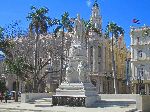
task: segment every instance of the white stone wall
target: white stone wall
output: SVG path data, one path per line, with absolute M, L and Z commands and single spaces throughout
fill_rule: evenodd
M 139 93 L 141 91 L 137 91 L 141 88 L 138 85 L 138 79 L 140 79 L 144 80 L 143 83 L 145 87 L 145 90 L 144 90 L 147 95 L 149 95 L 150 94 L 150 90 L 149 86 L 150 82 L 149 79 L 150 81 L 150 27 L 149 27 L 143 26 L 145 27 L 141 27 L 131 28 L 131 66 L 133 82 L 134 90 L 133 92 L 135 93 Z M 145 35 L 145 31 L 149 33 L 146 33 L 146 35 Z
M 144 77 L 143 75 L 144 80 L 149 80 L 150 78 L 149 73 L 150 75 L 150 69 L 149 71 L 150 67 L 150 45 L 148 45 L 150 42 L 150 37 L 149 39 L 150 34 L 147 36 L 143 36 L 143 32 L 146 28 L 147 27 L 143 27 L 139 28 L 131 28 L 132 35 L 131 36 L 131 63 L 132 75 L 135 79 L 137 78 L 139 65 L 143 65 L 144 73 Z M 142 53 L 141 55 L 143 56 L 141 56 L 138 54 L 141 49 Z

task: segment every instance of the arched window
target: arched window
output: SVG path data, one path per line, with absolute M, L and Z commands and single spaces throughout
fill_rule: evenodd
M 142 64 L 138 66 L 137 71 L 137 78 L 140 78 L 144 76 L 144 64 L 143 66 Z
M 139 39 L 140 40 L 138 36 L 137 38 L 137 43 L 139 43 Z
M 90 56 L 93 57 L 93 46 L 91 46 L 90 49 Z
M 101 57 L 101 52 L 102 54 L 101 50 L 102 52 L 101 47 L 100 45 L 98 48 L 98 57 Z
M 138 50 L 137 55 L 137 56 L 141 58 L 142 56 L 142 50 Z
M 96 88 L 96 80 L 91 80 L 91 82 Z

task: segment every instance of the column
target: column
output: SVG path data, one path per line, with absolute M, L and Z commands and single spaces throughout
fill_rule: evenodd
M 149 94 L 149 84 L 145 84 L 145 91 L 148 96 Z
M 100 93 L 103 93 L 103 80 L 101 76 L 100 79 Z
M 150 95 L 150 84 L 147 84 L 147 95 Z
M 98 93 L 100 93 L 100 87 L 101 89 L 100 85 L 101 86 L 100 82 L 101 84 L 100 79 L 98 75 L 96 83 L 97 82 L 96 86 L 97 92 Z
M 133 84 L 133 94 L 134 94 L 138 93 L 136 92 L 137 90 L 136 86 L 137 88 L 137 85 L 135 84 Z
M 90 70 L 90 74 L 92 70 L 91 69 L 91 65 L 92 67 L 91 62 L 91 50 L 90 52 L 91 48 L 90 44 L 88 44 L 87 53 L 88 61 L 87 59 L 88 63 L 88 69 Z
M 106 55 L 105 57 L 106 48 L 103 44 L 102 49 L 102 59 L 101 57 L 102 61 L 103 64 L 102 65 L 102 70 L 105 71 L 106 70 L 105 65 L 105 61 Z
M 93 45 L 93 73 L 98 73 L 98 60 L 97 62 L 98 58 L 98 47 L 95 45 Z

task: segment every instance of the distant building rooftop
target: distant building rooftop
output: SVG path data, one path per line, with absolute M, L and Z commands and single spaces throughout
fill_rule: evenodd
M 3 52 L 1 50 L 0 52 L 0 61 L 5 59 L 5 56 Z
M 140 31 L 150 29 L 150 26 L 148 26 L 144 25 L 144 26 L 137 27 L 133 26 L 131 26 L 131 31 Z

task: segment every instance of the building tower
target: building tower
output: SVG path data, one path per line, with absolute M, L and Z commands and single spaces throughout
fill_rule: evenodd
M 106 58 L 105 54 L 106 50 L 105 39 L 103 38 L 102 29 L 102 18 L 100 14 L 100 10 L 99 6 L 97 2 L 97 0 L 95 0 L 94 4 L 92 8 L 92 14 L 90 20 L 91 24 L 94 25 L 94 26 L 97 30 L 101 32 L 101 34 L 99 34 L 93 31 L 90 32 L 89 42 L 88 49 L 88 58 L 90 74 L 91 78 L 91 82 L 92 82 L 94 86 L 95 84 L 98 93 L 104 93 L 104 88 L 103 90 L 104 83 L 103 85 L 104 81 L 104 79 L 103 75 L 104 77 L 105 67 L 106 69 L 105 64 L 105 56 Z
M 100 14 L 100 10 L 99 6 L 97 2 L 97 0 L 95 0 L 95 2 L 92 8 L 92 11 L 91 22 L 94 26 L 96 28 L 100 30 L 101 32 L 102 24 L 102 18 Z

